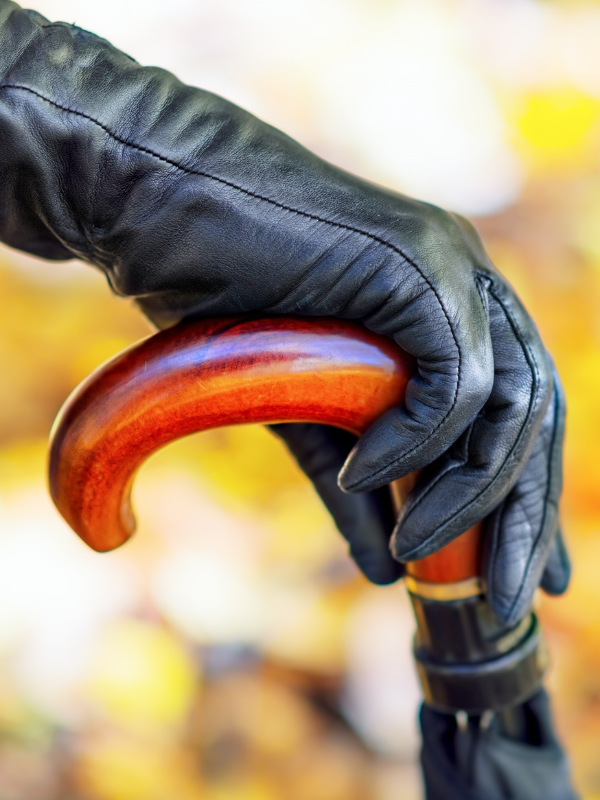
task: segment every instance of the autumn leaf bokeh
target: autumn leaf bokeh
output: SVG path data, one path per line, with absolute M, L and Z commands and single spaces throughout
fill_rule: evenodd
M 403 588 L 371 588 L 358 574 L 324 509 L 279 442 L 258 427 L 216 431 L 178 443 L 154 458 L 141 473 L 135 496 L 140 532 L 128 546 L 103 557 L 91 552 L 67 529 L 50 504 L 45 487 L 45 442 L 53 417 L 70 390 L 98 364 L 151 330 L 132 305 L 111 295 L 103 275 L 82 264 L 44 264 L 3 249 L 0 253 L 0 361 L 3 377 L 0 387 L 0 798 L 28 800 L 411 800 L 420 797 L 415 716 L 420 697 L 410 655 L 413 620 Z M 573 560 L 573 583 L 565 598 L 538 601 L 554 663 L 549 682 L 562 736 L 572 757 L 577 784 L 586 800 L 600 797 L 600 579 L 600 413 L 600 60 L 597 55 L 600 9 L 597 3 L 531 0 L 521 3 L 404 0 L 287 4 L 173 0 L 166 19 L 161 4 L 121 3 L 86 4 L 77 0 L 41 0 L 31 5 L 51 18 L 75 18 L 144 62 L 172 68 L 185 80 L 223 94 L 281 127 L 325 157 L 367 177 L 470 215 L 494 261 L 515 287 L 541 330 L 565 384 L 568 412 L 562 523 Z

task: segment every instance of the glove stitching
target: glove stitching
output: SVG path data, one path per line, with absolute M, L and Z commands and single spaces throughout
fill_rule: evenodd
M 528 410 L 525 421 L 517 439 L 515 446 L 522 437 L 524 432 L 527 427 L 531 427 L 533 418 L 533 408 L 538 404 L 541 379 L 541 371 L 533 349 L 529 343 L 523 338 L 519 327 L 511 314 L 507 305 L 504 301 L 494 289 L 492 284 L 488 290 L 490 295 L 494 297 L 503 310 L 516 337 L 523 350 L 533 375 L 533 385 Z M 509 454 L 504 463 L 509 459 Z
M 455 463 L 450 462 L 437 472 L 433 479 L 422 491 L 422 492 L 412 505 L 407 504 L 407 509 L 406 513 L 402 515 L 402 522 L 399 524 L 394 535 L 401 535 L 396 532 L 400 531 L 401 525 L 404 521 L 427 497 L 439 482 L 447 475 L 454 470 L 463 466 L 468 460 L 468 450 L 469 444 L 474 428 L 474 422 L 468 428 L 466 437 L 462 447 L 463 451 L 463 455 L 459 458 L 455 459 Z
M 560 419 L 559 398 L 558 393 L 555 388 L 554 395 L 554 403 L 555 413 L 550 446 L 549 451 L 550 455 L 548 460 L 547 479 L 546 491 L 544 497 L 544 507 L 542 519 L 536 538 L 532 545 L 530 553 L 519 590 L 508 612 L 508 618 L 512 617 L 515 608 L 522 594 L 529 570 L 538 544 L 543 534 L 546 524 L 548 513 L 549 500 L 552 484 L 552 479 L 551 479 L 554 463 L 552 455 L 554 448 Z
M 448 313 L 436 289 L 419 266 L 397 247 L 377 235 L 343 223 L 332 221 L 311 213 L 294 208 L 254 192 L 227 180 L 202 171 L 186 167 L 171 159 L 143 146 L 119 136 L 98 120 L 82 111 L 64 106 L 30 87 L 23 85 L 2 83 L 0 88 L 25 91 L 63 111 L 82 117 L 100 128 L 117 142 L 147 154 L 186 173 L 201 176 L 230 187 L 246 195 L 307 218 L 335 227 L 353 232 L 366 237 L 388 248 L 402 257 L 425 281 L 436 298 L 446 320 L 458 354 L 457 379 L 452 403 L 446 414 L 434 429 L 421 441 L 410 450 L 372 474 L 372 478 L 385 471 L 425 445 L 437 432 L 452 413 L 457 401 L 461 379 L 462 353 Z
M 495 511 L 492 521 L 492 526 L 488 526 L 486 530 L 487 535 L 487 539 L 490 543 L 489 551 L 487 555 L 487 567 L 486 571 L 487 585 L 486 593 L 491 605 L 494 605 L 493 599 L 497 594 L 493 580 L 494 574 L 493 566 L 496 560 L 498 553 L 498 549 L 499 531 L 502 526 L 502 522 L 506 509 L 506 499 L 504 499 Z
M 407 553 L 402 557 L 408 560 L 413 556 L 416 550 L 421 550 L 442 530 L 453 523 L 460 515 L 477 503 L 481 496 L 488 492 L 501 475 L 511 457 L 534 420 L 533 410 L 539 399 L 540 371 L 537 361 L 531 347 L 521 336 L 519 329 L 508 308 L 504 302 L 492 288 L 493 284 L 490 280 L 487 290 L 502 308 L 509 323 L 524 353 L 531 370 L 533 378 L 533 385 L 528 409 L 525 420 L 509 452 L 497 471 L 493 479 L 470 501 L 457 511 L 418 546 Z M 403 523 L 424 498 L 424 494 L 407 512 L 403 519 Z M 457 464 L 454 469 L 458 468 L 461 464 Z

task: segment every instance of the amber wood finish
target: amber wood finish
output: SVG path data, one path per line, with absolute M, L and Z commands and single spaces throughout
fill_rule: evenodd
M 434 583 L 453 583 L 480 576 L 482 533 L 482 523 L 478 523 L 463 534 L 440 550 L 422 559 L 407 564 L 407 572 L 418 580 Z M 391 484 L 390 487 L 395 508 L 399 511 L 405 499 L 414 486 L 418 477 L 418 473 L 413 473 Z
M 408 573 L 419 580 L 434 583 L 452 583 L 480 576 L 482 523 L 479 523 L 437 552 L 418 561 L 414 561 L 407 565 Z
M 150 455 L 173 440 L 196 432 L 229 425 L 291 421 L 313 421 L 337 426 L 358 434 L 387 409 L 401 403 L 414 363 L 389 340 L 376 335 L 353 323 L 333 319 L 279 318 L 261 319 L 222 318 L 181 325 L 146 338 L 98 369 L 74 391 L 57 417 L 51 436 L 49 475 L 51 496 L 64 518 L 86 543 L 98 551 L 108 551 L 126 542 L 136 527 L 130 504 L 130 491 L 137 470 Z M 434 555 L 410 565 L 411 573 L 422 580 L 448 582 L 478 575 L 479 534 L 475 531 L 466 534 Z M 415 480 L 410 476 L 395 484 L 396 497 L 404 495 Z

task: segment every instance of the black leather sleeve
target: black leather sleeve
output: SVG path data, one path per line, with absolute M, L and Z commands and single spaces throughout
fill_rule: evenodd
M 491 264 L 470 224 L 437 208 L 363 181 L 321 160 L 282 133 L 221 98 L 182 83 L 165 70 L 140 65 L 95 35 L 65 23 L 54 23 L 7 0 L 0 0 L 0 239 L 11 246 L 50 260 L 80 258 L 102 269 L 115 292 L 133 298 L 157 326 L 168 326 L 187 316 L 247 313 L 326 315 L 355 319 L 392 339 L 417 358 L 418 370 L 409 385 L 405 404 L 387 413 L 353 446 L 339 477 L 347 492 L 372 491 L 417 468 L 428 467 L 396 526 L 392 547 L 398 560 L 420 558 L 446 543 L 505 501 L 503 514 L 495 524 L 495 554 L 490 563 L 490 586 L 511 586 L 490 596 L 501 616 L 517 615 L 534 590 L 530 562 L 544 566 L 557 525 L 556 509 L 560 455 L 560 408 L 551 419 L 546 409 L 560 404 L 550 362 L 534 325 L 510 287 Z M 511 494 L 534 452 L 527 476 L 528 509 Z M 384 560 L 391 564 L 384 536 Z M 367 527 L 360 535 L 369 542 Z

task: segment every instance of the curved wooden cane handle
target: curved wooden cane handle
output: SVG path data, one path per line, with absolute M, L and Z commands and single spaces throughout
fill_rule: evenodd
M 137 470 L 150 455 L 173 440 L 199 431 L 236 424 L 293 421 L 317 422 L 337 426 L 358 434 L 386 410 L 402 402 L 414 362 L 391 342 L 353 323 L 335 319 L 277 318 L 263 319 L 222 318 L 181 325 L 146 338 L 98 369 L 72 393 L 59 414 L 51 434 L 49 477 L 51 495 L 61 514 L 80 537 L 96 551 L 108 551 L 126 542 L 136 527 L 130 504 L 130 491 Z M 437 553 L 411 565 L 411 574 L 423 580 L 446 583 L 477 576 L 479 568 L 479 533 L 473 529 Z M 410 477 L 396 483 L 396 495 L 401 497 L 411 483 Z

